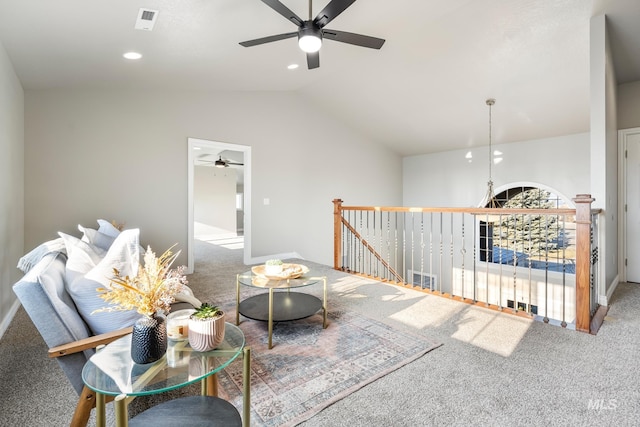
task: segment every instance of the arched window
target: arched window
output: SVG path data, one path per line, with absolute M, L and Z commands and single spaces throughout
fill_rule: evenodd
M 551 215 L 506 214 L 487 218 L 479 217 L 479 261 L 571 273 L 575 273 L 575 226 L 574 217 Z M 506 209 L 552 209 L 572 207 L 570 203 L 550 190 L 532 186 L 515 186 L 496 194 L 493 204 Z

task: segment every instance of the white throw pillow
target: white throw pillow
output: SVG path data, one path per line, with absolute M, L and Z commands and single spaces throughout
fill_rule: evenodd
M 103 219 L 98 219 L 97 221 L 99 225 L 98 231 L 101 233 L 115 238 L 116 237 L 122 232 L 117 228 L 110 222 Z
M 83 233 L 82 240 L 105 250 L 108 250 L 114 241 L 117 236 L 113 236 L 106 234 L 94 229 L 88 228 L 83 227 L 82 225 L 78 225 L 78 230 Z
M 65 246 L 68 259 L 66 265 L 67 273 L 79 274 L 83 275 L 89 271 L 99 263 L 106 254 L 107 251 L 88 242 L 62 232 L 58 232 L 59 236 L 63 239 Z
M 85 245 L 74 242 L 71 253 L 67 247 L 69 257 L 66 274 L 67 288 L 79 312 L 94 334 L 99 334 L 131 326 L 141 315 L 135 310 L 92 313 L 96 310 L 108 306 L 107 302 L 100 298 L 97 288 L 106 288 L 113 276 L 113 268 L 118 269 L 122 276 L 136 276 L 139 264 L 139 229 L 131 229 L 124 231 L 117 236 L 107 252 L 100 258 L 94 257 L 100 248 L 77 239 Z M 92 263 L 90 268 L 86 269 L 87 265 Z

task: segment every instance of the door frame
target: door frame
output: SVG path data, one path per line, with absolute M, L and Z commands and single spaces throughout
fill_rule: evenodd
M 618 222 L 618 253 L 621 254 L 618 261 L 618 269 L 621 281 L 626 282 L 627 280 L 627 233 L 627 213 L 625 208 L 627 204 L 627 159 L 626 155 L 628 139 L 632 135 L 640 134 L 640 127 L 624 129 L 618 131 L 618 188 L 619 211 L 618 218 L 622 218 Z
M 196 158 L 194 154 L 194 149 L 198 147 L 205 149 L 213 149 L 240 151 L 243 152 L 244 173 L 243 210 L 244 215 L 243 228 L 244 239 L 243 262 L 248 265 L 250 259 L 251 247 L 251 147 L 246 145 L 234 144 L 195 138 L 188 138 L 188 217 L 187 270 L 189 274 L 194 272 L 194 172 Z

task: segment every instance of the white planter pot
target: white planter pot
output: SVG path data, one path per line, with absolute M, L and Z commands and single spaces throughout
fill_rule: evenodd
M 190 346 L 196 351 L 203 352 L 213 350 L 221 343 L 224 338 L 225 330 L 225 316 L 223 312 L 222 316 L 212 319 L 201 320 L 196 318 L 190 318 L 189 323 L 188 338 Z

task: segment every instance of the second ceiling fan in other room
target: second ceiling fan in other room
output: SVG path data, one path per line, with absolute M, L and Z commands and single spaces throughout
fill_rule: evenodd
M 322 40 L 327 39 L 358 46 L 376 49 L 380 49 L 386 40 L 369 36 L 341 31 L 328 29 L 324 27 L 357 0 L 333 0 L 312 20 L 312 1 L 309 0 L 309 20 L 303 20 L 278 0 L 261 0 L 267 5 L 298 27 L 297 31 L 241 42 L 242 46 L 249 47 L 290 38 L 297 37 L 300 48 L 306 53 L 308 69 L 319 68 L 319 50 L 322 44 Z

